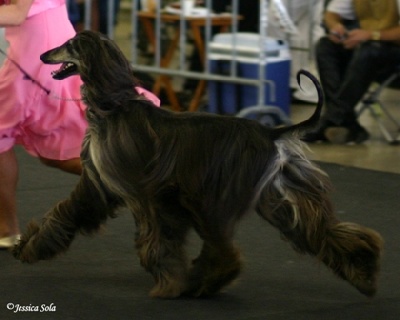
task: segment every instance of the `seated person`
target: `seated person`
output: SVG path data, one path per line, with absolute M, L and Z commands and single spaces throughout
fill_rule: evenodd
M 320 39 L 316 47 L 316 60 L 321 82 L 325 95 L 325 112 L 322 118 L 320 127 L 315 131 L 305 136 L 304 140 L 308 142 L 325 141 L 336 143 L 361 143 L 369 138 L 369 133 L 359 124 L 355 110 L 356 106 L 366 92 L 373 81 L 378 79 L 380 75 L 389 75 L 400 62 L 400 27 L 399 23 L 400 11 L 396 0 L 331 0 L 324 14 L 324 22 L 327 29 L 327 35 Z M 353 29 L 345 28 L 344 19 L 357 20 L 360 26 Z

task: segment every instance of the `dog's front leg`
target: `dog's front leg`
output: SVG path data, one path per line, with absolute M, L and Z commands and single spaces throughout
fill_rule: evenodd
M 105 191 L 100 182 L 94 183 L 90 178 L 87 171 L 85 169 L 80 180 L 74 191 L 71 194 L 69 198 L 59 203 L 45 215 L 40 226 L 37 222 L 33 221 L 28 225 L 27 230 L 22 236 L 20 241 L 13 250 L 14 256 L 21 261 L 31 263 L 40 260 L 49 259 L 62 252 L 66 251 L 73 240 L 77 231 L 88 233 L 96 231 L 105 220 L 112 214 L 117 202 L 110 201 L 110 197 Z

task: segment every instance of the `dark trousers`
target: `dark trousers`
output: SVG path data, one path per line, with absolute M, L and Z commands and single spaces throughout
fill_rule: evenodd
M 99 30 L 101 33 L 108 34 L 108 15 L 109 17 L 108 10 L 108 1 L 106 0 L 100 0 L 98 1 L 99 9 Z M 112 17 L 113 21 L 112 22 L 113 27 L 117 22 L 117 17 L 120 7 L 120 0 L 114 0 L 114 11 Z
M 104 34 L 108 34 L 108 5 L 108 0 L 98 0 L 97 5 L 98 5 L 99 23 L 99 29 L 98 31 Z M 70 17 L 72 16 L 76 19 L 79 19 L 73 22 L 75 23 L 84 21 L 85 11 L 85 4 L 83 3 L 76 4 L 76 0 L 68 0 L 69 6 L 68 8 Z M 112 17 L 113 21 L 112 22 L 114 26 L 117 22 L 117 16 L 120 9 L 120 0 L 114 0 L 114 11 Z
M 363 43 L 357 48 L 353 50 L 344 49 L 342 45 L 335 44 L 326 37 L 321 38 L 316 47 L 316 60 L 321 82 L 325 96 L 325 104 L 326 108 L 323 120 L 325 124 L 332 124 L 340 126 L 350 125 L 356 121 L 355 107 L 367 91 L 372 82 L 382 80 L 391 74 L 400 63 L 400 46 L 387 42 L 368 41 Z

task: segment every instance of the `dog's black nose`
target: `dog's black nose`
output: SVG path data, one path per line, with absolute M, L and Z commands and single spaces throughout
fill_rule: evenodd
M 47 54 L 49 51 L 46 52 L 40 55 L 40 60 L 45 63 L 47 60 Z

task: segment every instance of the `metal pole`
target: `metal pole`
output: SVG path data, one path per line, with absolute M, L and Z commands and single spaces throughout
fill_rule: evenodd
M 259 80 L 258 89 L 259 89 L 258 96 L 258 104 L 261 108 L 265 103 L 265 86 L 264 81 L 266 78 L 266 68 L 265 68 L 267 61 L 266 62 L 265 41 L 267 39 L 268 17 L 268 10 L 269 0 L 260 0 L 259 9 L 259 14 L 260 12 L 259 19 L 259 46 L 260 50 L 259 55 Z
M 156 9 L 156 13 L 155 30 L 156 42 L 155 55 L 155 60 L 154 62 L 156 66 L 160 68 L 161 66 L 161 0 L 157 0 Z
M 232 59 L 231 68 L 230 72 L 231 76 L 236 77 L 237 75 L 237 70 L 238 58 L 237 60 L 238 52 L 238 48 L 237 50 L 238 43 L 237 39 L 238 25 L 238 8 L 239 8 L 238 4 L 238 0 L 234 0 L 232 3 L 232 13 L 233 17 L 232 36 L 233 34 L 232 41 L 232 48 L 233 46 L 232 55 Z
M 139 10 L 139 1 L 141 0 L 134 0 L 132 1 L 131 10 L 131 22 L 132 20 L 131 29 L 132 36 L 131 51 L 131 58 L 132 64 L 136 64 L 138 61 L 138 51 L 137 46 L 139 37 L 138 26 L 138 18 L 137 14 Z
M 91 14 L 92 4 L 92 0 L 85 0 L 84 13 L 84 27 L 86 30 L 90 30 L 91 28 Z
M 187 24 L 185 20 L 184 4 L 184 0 L 180 0 L 180 9 L 181 7 L 180 14 L 181 18 L 179 24 L 180 22 L 179 30 L 180 34 L 179 43 L 179 49 L 180 47 L 179 54 L 179 67 L 180 71 L 185 69 L 186 48 L 187 28 Z
M 211 0 L 206 0 L 205 5 L 206 3 L 206 7 L 209 11 L 209 13 L 207 16 L 205 34 L 205 40 L 206 38 L 205 45 L 205 53 L 204 70 L 205 74 L 210 72 L 210 67 L 209 58 L 210 52 L 209 43 L 211 42 L 212 38 L 211 22 L 212 8 L 213 1 Z
M 113 39 L 114 37 L 114 23 L 115 9 L 115 5 L 114 0 L 108 0 L 108 4 L 107 6 L 108 10 L 107 15 L 107 34 L 110 39 Z

